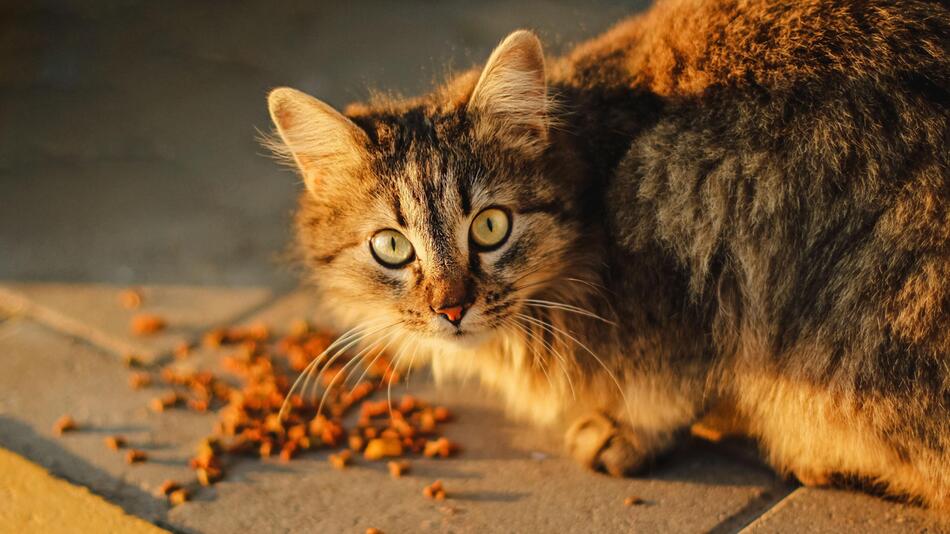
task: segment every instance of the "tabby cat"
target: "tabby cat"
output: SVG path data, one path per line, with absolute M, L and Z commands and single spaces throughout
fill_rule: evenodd
M 296 218 L 297 242 L 319 293 L 341 323 L 354 328 L 334 346 L 386 350 L 403 367 L 428 363 L 437 377 L 475 376 L 504 399 L 513 414 L 566 429 L 567 450 L 583 464 L 616 475 L 632 474 L 675 445 L 683 430 L 716 406 L 732 405 L 776 469 L 812 486 L 852 476 L 940 508 L 950 506 L 950 7 L 932 0 L 669 0 L 556 58 L 545 58 L 538 38 L 528 30 L 509 34 L 480 68 L 458 74 L 426 96 L 412 99 L 381 98 L 340 111 L 295 89 L 279 88 L 269 94 L 269 109 L 277 131 L 273 144 L 299 171 L 305 184 Z

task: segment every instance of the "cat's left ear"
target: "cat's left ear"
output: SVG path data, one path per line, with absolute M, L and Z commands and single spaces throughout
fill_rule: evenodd
M 547 89 L 543 50 L 539 40 L 531 31 L 519 30 L 509 35 L 492 53 L 481 74 L 466 108 L 473 116 L 476 126 L 476 134 L 491 139 L 499 139 L 509 146 L 519 149 L 534 157 L 541 154 L 547 145 L 550 121 L 550 105 Z

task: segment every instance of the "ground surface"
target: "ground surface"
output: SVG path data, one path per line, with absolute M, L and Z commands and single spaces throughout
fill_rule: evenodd
M 280 260 L 297 181 L 261 153 L 255 131 L 268 129 L 263 97 L 270 87 L 292 84 L 337 105 L 365 97 L 370 86 L 409 94 L 427 89 L 448 64 L 463 68 L 481 60 L 506 33 L 521 26 L 537 29 L 552 52 L 561 50 L 642 6 L 645 1 L 405 2 L 197 2 L 192 0 L 99 2 L 51 1 L 0 2 L 0 361 L 0 446 L 69 482 L 58 483 L 34 467 L 2 452 L 4 475 L 50 496 L 18 507 L 8 484 L 0 485 L 0 526 L 24 519 L 38 531 L 63 517 L 43 508 L 71 499 L 103 499 L 160 527 L 183 532 L 361 532 L 371 525 L 389 532 L 662 531 L 666 532 L 939 531 L 925 511 L 851 492 L 803 489 L 779 479 L 746 448 L 694 441 L 641 479 L 617 480 L 585 473 L 559 454 L 559 439 L 505 420 L 492 399 L 472 388 L 437 392 L 419 380 L 412 391 L 443 402 L 460 415 L 447 433 L 467 446 L 458 459 L 417 462 L 413 476 L 394 482 L 379 465 L 362 464 L 344 474 L 330 469 L 322 452 L 290 464 L 249 462 L 237 466 L 219 486 L 198 493 L 194 501 L 172 509 L 153 492 L 163 479 L 190 477 L 186 462 L 197 440 L 208 432 L 211 417 L 178 411 L 157 416 L 144 408 L 153 391 L 130 391 L 120 356 L 133 351 L 150 360 L 165 358 L 178 341 L 197 338 L 209 326 L 259 317 L 279 325 L 313 307 Z M 145 340 L 128 334 L 129 314 L 115 303 L 117 289 L 128 284 L 146 284 L 147 306 L 172 320 L 169 332 Z M 118 431 L 149 452 L 153 461 L 132 467 L 102 445 L 102 437 Z M 444 506 L 422 499 L 421 486 L 441 477 L 453 496 Z M 52 421 L 68 411 L 85 429 L 60 439 L 51 436 Z M 627 495 L 641 496 L 647 504 L 627 509 L 621 502 Z M 114 509 L 101 520 L 128 521 Z
M 127 385 L 128 372 L 120 358 L 130 350 L 161 362 L 179 341 L 197 341 L 205 330 L 217 325 L 264 322 L 279 331 L 296 318 L 313 317 L 314 303 L 302 289 L 281 295 L 262 288 L 225 289 L 205 286 L 147 286 L 144 311 L 160 313 L 171 321 L 167 332 L 143 339 L 128 332 L 132 313 L 118 306 L 119 287 L 106 285 L 11 283 L 0 286 L 0 348 L 5 370 L 0 376 L 0 446 L 24 457 L 163 528 L 183 532 L 361 532 L 372 526 L 389 533 L 427 531 L 466 532 L 735 532 L 745 529 L 750 532 L 869 532 L 944 531 L 925 510 L 852 492 L 804 489 L 780 479 L 756 459 L 755 450 L 741 444 L 693 440 L 641 478 L 614 479 L 584 471 L 560 454 L 559 437 L 506 420 L 492 398 L 470 385 L 437 390 L 418 377 L 409 388 L 415 395 L 450 406 L 458 420 L 445 427 L 446 435 L 464 445 L 464 453 L 453 459 L 414 460 L 411 476 L 391 480 L 383 464 L 361 461 L 344 473 L 331 468 L 324 452 L 314 452 L 292 462 L 242 460 L 229 469 L 225 481 L 199 491 L 191 502 L 172 508 L 154 493 L 163 479 L 192 480 L 187 463 L 198 441 L 209 433 L 215 417 L 181 410 L 155 414 L 145 406 L 161 389 L 131 390 Z M 119 432 L 150 455 L 147 463 L 129 466 L 121 455 L 104 447 L 103 437 Z M 420 490 L 434 479 L 442 479 L 451 496 L 444 504 L 424 499 Z M 66 412 L 76 418 L 81 430 L 61 437 L 52 436 L 52 423 Z M 217 360 L 194 356 L 197 368 L 216 368 Z M 636 495 L 646 502 L 641 506 L 624 507 L 623 498 Z M 51 493 L 44 502 L 53 507 L 59 498 Z

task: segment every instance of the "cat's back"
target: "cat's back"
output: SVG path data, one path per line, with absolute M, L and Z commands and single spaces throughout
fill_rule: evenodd
M 928 71 L 934 80 L 948 80 L 947 57 L 950 36 L 950 10 L 943 0 L 795 0 L 659 0 L 649 11 L 622 22 L 603 35 L 578 47 L 560 65 L 561 77 L 576 77 L 580 84 L 623 81 L 665 97 L 697 95 L 715 86 L 776 88 L 796 83 L 830 81 L 830 77 L 854 78 L 910 70 Z
M 663 3 L 574 51 L 572 75 L 590 84 L 606 70 L 632 88 L 658 95 L 663 107 L 651 123 L 634 137 L 607 193 L 613 237 L 622 249 L 635 250 L 658 241 L 675 256 L 690 278 L 690 291 L 735 307 L 733 315 L 765 335 L 761 342 L 782 355 L 803 340 L 820 336 L 830 353 L 877 354 L 883 365 L 895 365 L 888 354 L 902 354 L 907 374 L 945 362 L 950 352 L 950 158 L 950 11 L 945 2 L 920 0 L 882 1 L 675 0 Z

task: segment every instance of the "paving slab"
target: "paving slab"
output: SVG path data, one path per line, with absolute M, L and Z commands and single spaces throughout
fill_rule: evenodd
M 413 460 L 413 473 L 399 481 L 390 478 L 383 464 L 360 461 L 345 473 L 330 468 L 324 452 L 311 453 L 289 464 L 248 460 L 229 467 L 226 479 L 211 489 L 201 489 L 192 501 L 172 509 L 153 492 L 164 479 L 190 480 L 192 476 L 186 465 L 196 443 L 210 431 L 215 416 L 175 410 L 156 415 L 144 407 L 157 390 L 132 391 L 126 384 L 128 372 L 114 357 L 82 340 L 71 338 L 21 315 L 0 324 L 0 347 L 7 369 L 0 379 L 0 445 L 41 464 L 59 476 L 90 488 L 128 511 L 166 528 L 187 532 L 292 531 L 360 532 L 372 526 L 387 532 L 441 530 L 458 532 L 523 531 L 630 531 L 701 532 L 749 521 L 790 490 L 769 469 L 711 445 L 694 441 L 641 478 L 615 479 L 587 472 L 562 455 L 559 436 L 506 419 L 493 397 L 472 387 L 433 388 L 417 373 L 408 389 L 414 394 L 449 407 L 459 420 L 445 427 L 445 434 L 465 447 L 461 457 L 445 460 Z M 278 327 L 316 307 L 302 292 L 288 296 L 246 320 L 253 323 L 266 318 Z M 106 449 L 102 438 L 118 432 L 149 454 L 149 462 L 128 466 L 121 454 Z M 82 429 L 59 438 L 52 437 L 51 425 L 63 413 L 71 413 Z M 420 494 L 424 485 L 442 478 L 451 497 L 442 504 L 427 500 Z M 622 501 L 633 494 L 646 500 L 642 506 L 625 507 Z
M 83 533 L 114 532 L 148 534 L 159 534 L 166 531 L 125 512 L 120 508 L 91 493 L 88 489 L 51 476 L 46 470 L 7 450 L 0 448 L 0 523 L 5 531 L 21 533 L 68 532 Z
M 127 288 L 113 285 L 95 284 L 18 283 L 0 283 L 0 308 L 16 314 L 25 314 L 66 333 L 87 339 L 118 354 L 135 354 L 145 361 L 150 361 L 170 351 L 182 341 L 193 339 L 204 330 L 231 320 L 266 302 L 272 296 L 269 289 L 254 287 L 227 288 L 165 285 L 138 287 L 142 297 L 142 307 L 130 311 L 119 304 L 119 293 Z M 130 327 L 131 319 L 138 313 L 156 314 L 168 322 L 167 328 L 155 334 L 143 336 L 133 334 Z
M 165 479 L 190 480 L 194 477 L 186 463 L 197 442 L 207 434 L 214 416 L 181 411 L 170 417 L 152 413 L 147 407 L 148 400 L 163 390 L 156 388 L 134 391 L 126 384 L 130 371 L 122 366 L 114 356 L 83 341 L 68 337 L 27 318 L 18 317 L 0 324 L 0 350 L 5 371 L 0 376 L 0 445 L 43 466 L 59 477 L 87 487 L 130 512 L 147 520 L 161 523 L 168 509 L 165 499 L 156 497 L 154 492 Z M 125 462 L 125 451 L 112 451 L 105 446 L 104 438 L 116 434 L 126 437 L 130 446 L 144 450 L 150 458 L 146 463 L 130 465 Z M 60 437 L 55 437 L 51 427 L 59 417 L 67 414 L 73 417 L 79 428 Z
M 816 533 L 871 532 L 878 534 L 917 532 L 922 533 L 950 533 L 950 521 L 920 507 L 887 500 L 858 492 L 835 489 L 822 489 L 801 487 L 746 527 L 742 532 L 750 534 L 769 534 L 811 532 Z

